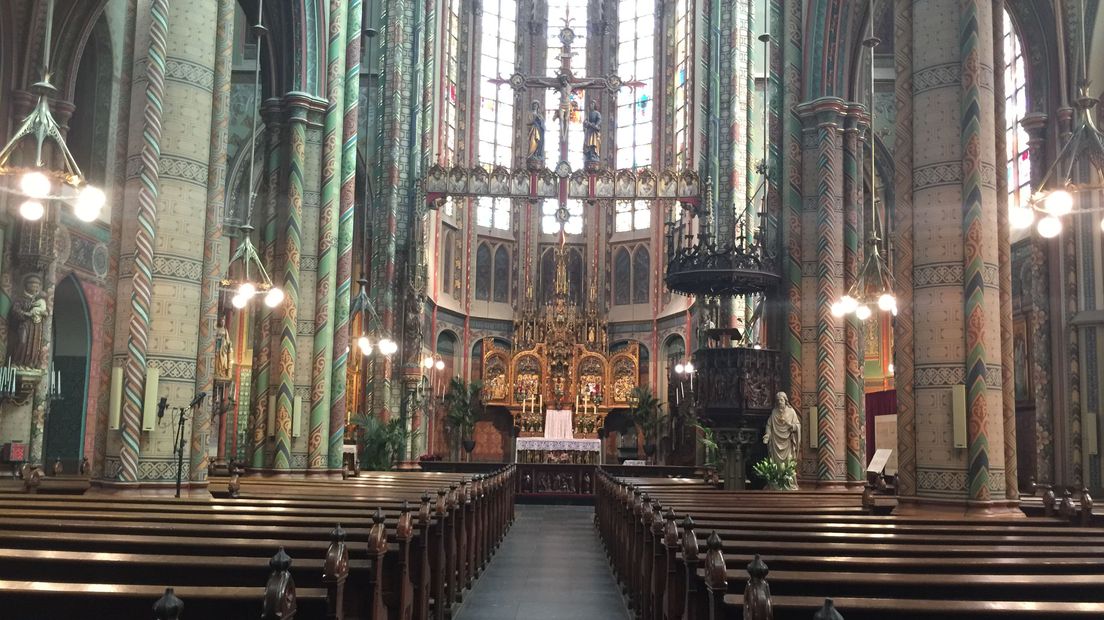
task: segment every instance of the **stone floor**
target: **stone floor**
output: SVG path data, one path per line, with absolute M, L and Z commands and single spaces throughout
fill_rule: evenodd
M 467 593 L 456 620 L 551 620 L 555 619 L 586 620 L 627 620 L 629 616 L 618 587 L 614 580 L 593 524 L 593 506 L 547 506 L 517 505 L 515 522 L 484 574 L 479 577 L 472 591 Z

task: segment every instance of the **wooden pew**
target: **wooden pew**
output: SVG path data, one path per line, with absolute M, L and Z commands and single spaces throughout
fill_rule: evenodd
M 858 507 L 858 494 L 712 492 L 702 485 L 646 480 L 623 481 L 601 474 L 597 484 L 596 523 L 617 574 L 621 577 L 640 619 L 740 617 L 745 582 L 725 566 L 724 558 L 747 558 L 764 551 L 775 567 L 775 618 L 810 617 L 826 597 L 833 597 L 849 618 L 887 617 L 895 602 L 902 602 L 907 617 L 948 617 L 963 613 L 1036 617 L 1104 613 L 1104 594 L 1091 586 L 1104 576 L 1104 531 L 1064 526 L 1059 518 L 985 522 L 862 515 L 846 508 L 847 501 Z
M 371 563 L 370 543 L 363 552 L 353 544 L 353 558 L 344 561 L 353 574 L 379 575 L 368 589 L 370 600 L 386 606 L 362 617 L 428 618 L 432 582 L 432 599 L 444 604 L 435 605 L 434 616 L 444 618 L 462 585 L 443 571 L 434 581 L 429 564 L 430 556 L 437 560 L 444 554 L 430 553 L 433 542 L 427 527 L 448 523 L 450 512 L 458 513 L 460 507 L 471 506 L 471 528 L 464 528 L 472 542 L 468 566 L 476 569 L 490 552 L 492 537 L 504 533 L 512 499 L 512 482 L 507 471 L 439 490 L 436 507 L 424 490 L 426 482 L 440 481 L 440 477 L 420 477 L 397 484 L 367 482 L 326 491 L 340 499 L 316 499 L 158 500 L 117 497 L 84 497 L 80 499 L 22 495 L 8 502 L 14 508 L 0 521 L 0 559 L 8 551 L 26 556 L 26 550 L 34 550 L 40 562 L 38 571 L 81 564 L 94 557 L 111 559 L 118 574 L 141 575 L 148 569 L 166 566 L 161 558 L 183 558 L 182 565 L 194 573 L 205 563 L 224 576 L 247 564 L 256 547 L 278 539 L 286 544 L 313 577 L 301 579 L 315 584 L 326 560 L 314 539 L 321 533 L 317 519 L 338 516 L 352 525 L 344 532 L 350 542 L 367 542 L 378 525 L 376 556 L 390 559 L 380 568 Z M 416 533 L 409 510 L 393 504 L 371 516 L 365 508 L 365 495 L 417 496 L 421 502 Z M 33 526 L 45 514 L 58 521 L 49 534 L 19 531 Z M 25 560 L 20 568 L 35 564 L 34 558 Z M 166 556 L 165 551 L 174 551 L 180 555 Z

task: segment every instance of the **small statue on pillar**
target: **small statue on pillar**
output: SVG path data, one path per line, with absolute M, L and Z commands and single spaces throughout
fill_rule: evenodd
M 23 278 L 23 291 L 14 299 L 10 320 L 11 333 L 14 334 L 12 359 L 12 364 L 17 367 L 43 369 L 42 356 L 43 339 L 47 323 L 48 311 L 46 297 L 43 291 L 43 279 L 38 273 L 30 273 Z
M 583 125 L 584 129 L 584 159 L 586 167 L 590 169 L 597 167 L 600 162 L 601 123 L 602 119 L 601 114 L 598 108 L 598 103 L 594 102 Z
M 218 319 L 217 327 L 215 333 L 215 371 L 214 376 L 217 381 L 231 381 L 233 363 L 233 347 L 229 332 L 225 325 L 225 317 L 220 315 Z
M 528 154 L 527 159 L 529 163 L 537 167 L 543 167 L 544 159 L 544 151 L 545 129 L 544 119 L 540 110 L 540 102 L 535 100 L 531 104 L 530 117 L 528 135 Z

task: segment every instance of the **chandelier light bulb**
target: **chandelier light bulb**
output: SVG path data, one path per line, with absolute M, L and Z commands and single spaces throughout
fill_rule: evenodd
M 443 360 L 437 360 L 434 365 L 434 368 L 439 371 L 444 369 L 445 368 L 445 364 Z
M 891 311 L 896 305 L 896 300 L 892 293 L 886 292 L 879 296 L 877 303 L 880 310 L 886 312 Z
M 760 344 L 756 343 L 757 344 L 753 345 L 753 349 L 758 350 L 759 350 L 762 348 Z
M 1062 231 L 1062 222 L 1057 217 L 1050 215 L 1039 220 L 1037 227 L 1038 234 L 1045 238 L 1053 238 L 1059 235 Z
M 834 317 L 839 318 L 843 317 L 845 314 L 843 305 L 841 301 L 835 301 L 831 306 L 831 313 Z
M 430 369 L 434 367 L 434 359 L 428 356 L 423 359 L 423 365 L 426 369 Z
M 843 314 L 845 315 L 856 311 L 859 305 L 856 299 L 849 295 L 845 295 L 840 298 L 839 303 Z
M 1102 219 L 1100 225 L 1100 229 L 1101 227 L 1102 232 L 1104 232 L 1104 219 Z
M 865 304 L 862 304 L 857 307 L 855 311 L 856 318 L 857 318 L 861 321 L 867 320 L 873 314 L 869 306 Z
M 1028 228 L 1034 224 L 1035 216 L 1032 209 L 1023 207 L 1010 207 L 1009 212 L 1009 221 L 1012 228 L 1016 230 L 1023 230 Z
M 676 374 L 683 374 L 685 369 L 685 368 L 683 364 L 680 363 L 675 365 L 675 370 Z
M 1050 216 L 1061 217 L 1070 213 L 1073 209 L 1073 197 L 1068 191 L 1062 190 L 1059 190 L 1049 193 L 1044 200 L 1044 208 Z
M 393 354 L 397 351 L 397 344 L 389 338 L 382 338 L 379 343 L 379 349 L 382 354 L 386 356 L 389 356 Z
M 270 308 L 275 308 L 281 304 L 285 297 L 283 291 L 277 287 L 273 287 L 266 293 L 264 303 Z
M 245 308 L 248 303 L 249 298 L 243 296 L 239 293 L 234 296 L 231 301 L 233 307 L 239 310 Z
M 20 180 L 20 186 L 22 193 L 29 197 L 36 199 L 44 199 L 50 195 L 52 187 L 49 179 L 45 174 L 35 171 L 24 173 Z
M 93 186 L 85 186 L 78 193 L 74 206 L 74 211 L 77 217 L 83 221 L 88 222 L 94 221 L 98 218 L 103 207 L 106 201 L 106 197 L 103 191 Z
M 246 281 L 239 286 L 237 294 L 247 299 L 251 298 L 257 293 L 255 285 L 252 282 Z
M 694 367 L 692 363 L 690 362 L 686 362 L 685 366 L 684 364 L 684 369 L 687 374 L 690 374 L 694 372 Z
M 373 348 L 371 342 L 367 336 L 360 336 L 357 341 L 358 347 L 364 356 L 371 355 Z
M 27 200 L 20 205 L 19 211 L 21 216 L 28 221 L 35 221 L 39 220 L 43 217 L 45 210 L 41 202 L 34 200 Z

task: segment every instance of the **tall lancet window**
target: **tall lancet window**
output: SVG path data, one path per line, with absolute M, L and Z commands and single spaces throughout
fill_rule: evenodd
M 559 36 L 566 20 L 575 35 L 571 45 L 571 71 L 576 76 L 586 75 L 587 45 L 587 0 L 548 0 L 546 74 L 555 76 L 562 65 L 563 46 Z M 566 159 L 575 170 L 583 166 L 584 114 L 584 91 L 573 91 L 570 95 L 569 109 L 567 113 L 568 123 L 568 150 Z M 546 130 L 545 153 L 550 168 L 561 159 L 560 146 L 560 115 L 561 93 L 549 88 L 546 92 L 545 117 Z
M 619 17 L 617 58 L 618 74 L 624 80 L 634 79 L 645 84 L 635 89 L 621 89 L 617 94 L 616 168 L 635 168 L 651 165 L 654 124 L 653 88 L 655 49 L 655 19 L 653 2 L 636 0 L 620 0 L 618 8 Z
M 1004 54 L 1006 154 L 1009 196 L 1008 201 L 1009 207 L 1026 207 L 1031 193 L 1031 174 L 1028 143 L 1028 136 L 1021 123 L 1027 111 L 1025 64 L 1021 44 L 1009 14 L 1005 11 L 1003 17 L 1003 38 Z
M 674 16 L 675 23 L 674 58 L 674 151 L 676 168 L 688 167 L 693 156 L 692 131 L 693 109 L 693 18 L 693 0 L 676 0 Z
M 510 86 L 492 84 L 489 80 L 496 78 L 508 78 L 515 70 L 516 22 L 516 0 L 484 0 L 482 12 L 479 67 L 479 91 L 478 162 L 487 166 L 501 165 L 509 168 L 512 164 L 512 132 L 514 112 L 514 95 Z
M 456 164 L 456 155 L 458 144 L 459 108 L 459 39 L 460 21 L 459 12 L 460 0 L 445 0 L 442 14 L 441 55 L 441 111 L 439 129 L 440 142 L 438 152 L 438 163 L 449 168 Z

